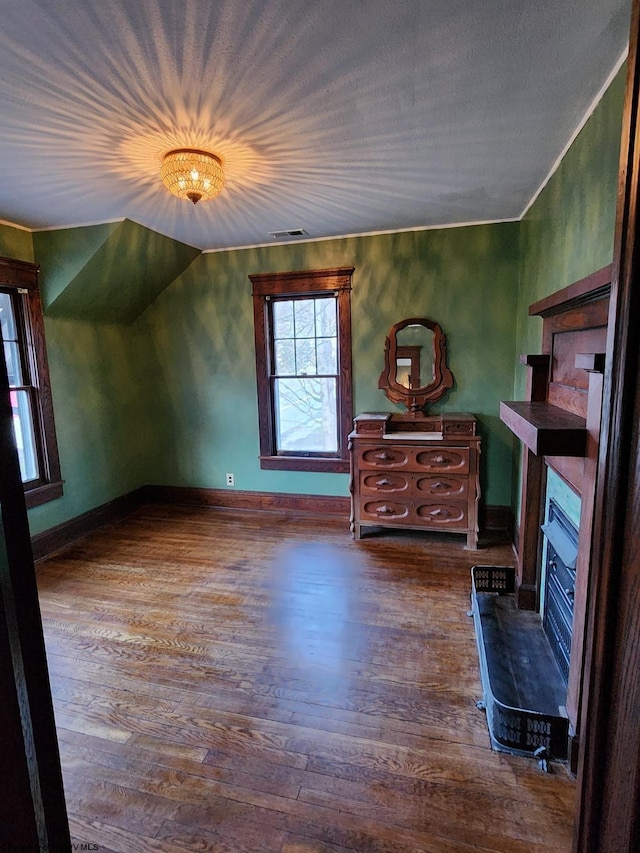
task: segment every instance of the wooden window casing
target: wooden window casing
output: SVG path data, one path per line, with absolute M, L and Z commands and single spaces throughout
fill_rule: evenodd
M 44 324 L 38 279 L 39 267 L 34 264 L 0 257 L 0 290 L 11 295 L 19 337 L 19 342 L 27 372 L 36 448 L 38 459 L 38 478 L 24 482 L 25 500 L 28 508 L 39 505 L 62 496 L 63 491 L 55 427 L 49 372 L 45 341 Z
M 353 421 L 350 293 L 351 295 L 353 266 L 334 269 L 278 273 L 254 274 L 249 276 L 253 286 L 254 321 L 260 444 L 260 467 L 264 469 L 345 473 L 349 471 L 348 438 Z M 276 297 L 293 299 L 302 297 L 325 296 L 331 293 L 335 295 L 337 302 L 337 342 L 338 364 L 337 399 L 337 424 L 338 446 L 337 453 L 332 455 L 308 453 L 298 455 L 278 453 L 276 449 L 276 429 L 272 381 L 273 359 L 269 301 Z

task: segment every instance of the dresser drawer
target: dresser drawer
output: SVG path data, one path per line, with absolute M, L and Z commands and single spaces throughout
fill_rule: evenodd
M 399 522 L 410 523 L 410 507 L 408 503 L 391 499 L 387 500 L 379 498 L 374 498 L 370 499 L 363 496 L 361 498 L 360 516 L 362 521 L 377 522 Z
M 407 474 L 391 471 L 376 471 L 360 471 L 360 493 L 365 494 L 384 496 L 384 495 L 406 493 L 410 491 L 413 485 L 412 478 Z
M 360 493 L 380 496 L 391 495 L 402 496 L 403 500 L 415 498 L 419 501 L 429 497 L 437 498 L 438 500 L 447 499 L 463 500 L 467 498 L 468 492 L 468 478 L 464 476 L 457 476 L 446 474 L 423 474 L 411 472 L 403 473 L 395 471 L 374 471 L 362 470 L 360 474 Z
M 398 500 L 392 497 L 388 499 L 369 497 L 361 495 L 360 518 L 361 522 L 396 524 L 401 521 L 406 525 L 433 529 L 442 528 L 466 530 L 468 526 L 467 504 L 462 502 Z
M 430 527 L 438 527 L 454 529 L 466 529 L 468 526 L 467 504 L 463 503 L 443 501 L 437 501 L 427 502 L 426 501 L 417 505 L 415 509 L 416 516 L 426 525 Z
M 414 491 L 418 500 L 424 499 L 426 497 L 432 497 L 441 500 L 445 499 L 466 500 L 468 494 L 469 488 L 468 478 L 464 476 L 455 476 L 447 474 L 435 474 L 431 473 L 422 475 L 417 473 L 413 478 L 415 484 Z
M 452 472 L 464 474 L 469 472 L 469 464 L 470 452 L 468 447 L 457 447 L 445 446 L 415 449 L 415 468 L 432 471 Z
M 443 431 L 445 435 L 451 436 L 460 435 L 475 435 L 476 422 L 475 419 L 468 419 L 459 421 L 448 420 L 444 425 Z
M 358 463 L 360 468 L 386 470 L 401 469 L 405 469 L 409 466 L 414 448 L 406 448 L 402 446 L 387 444 L 389 445 L 376 445 L 361 447 L 357 450 Z
M 470 451 L 468 447 L 448 446 L 439 445 L 435 446 L 421 447 L 394 444 L 365 446 L 356 449 L 359 469 L 398 470 L 446 472 L 465 474 L 469 472 Z

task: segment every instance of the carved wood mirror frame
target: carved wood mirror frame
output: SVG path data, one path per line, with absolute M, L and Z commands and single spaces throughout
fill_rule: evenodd
M 454 378 L 447 365 L 446 338 L 439 324 L 425 318 L 408 318 L 393 325 L 385 341 L 385 357 L 384 368 L 380 376 L 378 386 L 392 402 L 401 403 L 411 412 L 419 412 L 428 402 L 434 402 L 442 398 L 448 389 L 453 388 Z M 426 385 L 415 388 L 408 388 L 397 381 L 397 361 L 399 353 L 403 348 L 397 341 L 397 333 L 410 326 L 423 326 L 433 332 L 433 381 Z

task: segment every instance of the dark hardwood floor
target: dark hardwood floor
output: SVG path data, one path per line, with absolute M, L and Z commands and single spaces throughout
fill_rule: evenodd
M 38 579 L 72 836 L 75 843 L 99 845 L 100 852 L 203 851 L 310 853 L 317 851 L 424 851 L 428 853 L 569 851 L 572 837 L 574 784 L 561 764 L 548 776 L 530 760 L 491 751 L 484 716 L 474 705 L 481 692 L 472 620 L 468 616 L 471 564 L 510 564 L 511 548 L 494 546 L 475 553 L 463 550 L 464 537 L 389 533 L 352 542 L 346 523 L 185 507 L 150 506 L 38 564 Z

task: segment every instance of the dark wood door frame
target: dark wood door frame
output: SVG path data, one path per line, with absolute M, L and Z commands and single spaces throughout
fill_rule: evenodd
M 640 0 L 633 0 L 627 84 L 622 132 L 618 198 L 601 435 L 592 548 L 592 587 L 588 604 L 584 688 L 582 710 L 582 737 L 578 773 L 578 804 L 574 849 L 579 853 L 629 853 L 640 849 L 640 426 L 640 242 L 638 232 L 640 153 L 638 31 L 640 23 Z
M 0 775 L 0 850 L 8 849 L 71 850 L 70 840 L 50 688 L 24 493 L 14 439 L 7 373 L 4 358 L 0 358 L 0 539 L 0 673 L 2 760 L 3 769 Z

